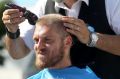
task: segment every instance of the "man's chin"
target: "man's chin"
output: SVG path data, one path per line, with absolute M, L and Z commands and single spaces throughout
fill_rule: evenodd
M 36 64 L 35 64 L 37 69 L 41 70 L 42 69 L 46 68 L 45 64 L 40 63 L 36 62 Z

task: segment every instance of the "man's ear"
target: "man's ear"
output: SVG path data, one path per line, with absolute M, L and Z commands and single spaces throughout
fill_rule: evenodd
M 72 37 L 70 35 L 66 37 L 65 40 L 65 45 L 67 46 L 71 46 L 72 44 Z

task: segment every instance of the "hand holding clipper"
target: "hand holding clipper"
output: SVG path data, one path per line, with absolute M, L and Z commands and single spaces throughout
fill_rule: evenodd
M 28 10 L 26 10 L 26 8 L 21 7 L 17 5 L 10 3 L 8 4 L 7 4 L 4 6 L 8 9 L 19 9 L 20 12 L 23 12 L 23 16 L 27 19 L 28 19 L 28 21 L 31 25 L 35 25 L 36 22 L 38 18 L 36 15 Z

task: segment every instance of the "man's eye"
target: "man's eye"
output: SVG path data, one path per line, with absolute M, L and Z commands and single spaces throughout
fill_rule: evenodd
M 51 42 L 51 39 L 47 38 L 44 40 L 48 43 Z

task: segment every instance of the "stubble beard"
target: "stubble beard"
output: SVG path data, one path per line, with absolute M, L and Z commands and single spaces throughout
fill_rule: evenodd
M 61 46 L 57 52 L 58 52 L 60 53 L 55 56 L 51 58 L 47 59 L 43 62 L 44 61 L 40 62 L 39 60 L 40 59 L 36 57 L 36 63 L 35 63 L 37 68 L 41 70 L 42 69 L 51 67 L 55 67 L 57 63 L 58 64 L 61 60 L 62 62 L 62 60 L 64 56 L 63 44 L 62 46 L 61 44 Z M 55 51 L 54 50 L 54 52 L 55 52 Z

